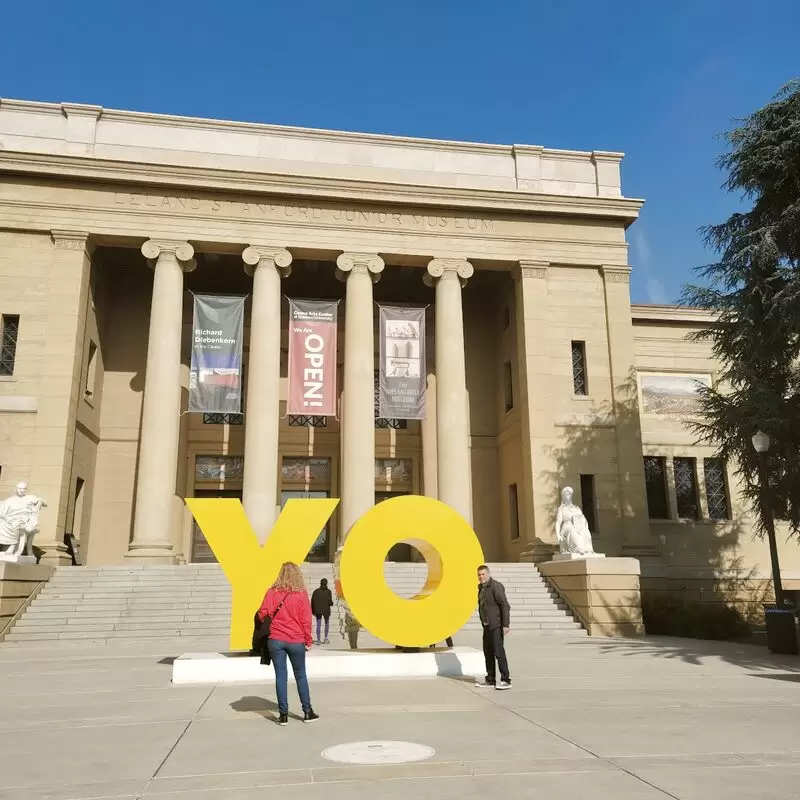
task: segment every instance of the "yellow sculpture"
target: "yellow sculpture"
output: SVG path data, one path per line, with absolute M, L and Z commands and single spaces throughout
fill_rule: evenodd
M 230 646 L 233 650 L 250 649 L 253 629 L 253 618 L 262 601 L 267 590 L 275 580 L 281 565 L 287 561 L 302 562 L 338 504 L 338 499 L 294 499 L 287 502 L 263 546 L 260 545 L 248 521 L 241 503 L 238 499 L 218 498 L 203 499 L 187 498 L 186 503 L 209 544 L 232 587 L 232 606 Z
M 447 505 L 427 497 L 407 496 L 384 501 L 365 514 L 350 530 L 341 554 L 340 567 L 341 590 L 351 611 L 365 629 L 386 642 L 407 647 L 426 646 L 452 635 L 468 620 L 475 606 L 475 571 L 483 560 L 482 548 L 472 527 Z M 263 546 L 259 545 L 238 499 L 186 499 L 186 503 L 232 586 L 231 649 L 241 650 L 250 648 L 253 617 L 284 561 L 302 562 L 338 504 L 338 499 L 289 499 Z M 424 556 L 428 565 L 428 578 L 422 591 L 412 599 L 400 598 L 389 589 L 382 573 L 387 552 L 398 542 L 412 543 Z

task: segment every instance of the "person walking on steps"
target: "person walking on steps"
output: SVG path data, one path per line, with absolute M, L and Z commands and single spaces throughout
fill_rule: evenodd
M 324 578 L 320 581 L 320 585 L 313 593 L 311 599 L 311 604 L 312 612 L 316 620 L 316 644 L 329 644 L 329 629 L 331 610 L 333 603 L 333 596 L 331 591 L 328 587 L 328 580 Z M 324 619 L 324 641 L 321 636 L 322 620 Z
M 478 609 L 483 631 L 483 647 L 486 664 L 486 678 L 477 682 L 477 686 L 506 690 L 511 689 L 511 679 L 504 644 L 504 640 L 510 629 L 510 607 L 503 584 L 493 579 L 487 566 L 482 564 L 478 570 Z M 498 684 L 495 676 L 499 667 L 500 681 Z
M 287 659 L 291 664 L 304 715 L 303 721 L 309 723 L 320 719 L 312 708 L 306 670 L 306 653 L 311 647 L 311 607 L 300 569 L 296 563 L 288 562 L 282 565 L 278 578 L 266 594 L 257 615 L 262 622 L 269 616 L 269 633 L 267 643 L 267 650 L 275 672 L 277 701 L 279 713 L 278 724 L 284 726 L 288 724 L 288 680 Z

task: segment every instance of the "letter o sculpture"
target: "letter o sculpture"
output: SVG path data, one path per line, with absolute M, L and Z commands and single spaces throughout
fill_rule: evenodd
M 475 532 L 463 517 L 441 501 L 419 496 L 402 496 L 382 502 L 363 515 L 349 531 L 340 559 L 340 579 L 346 602 L 359 623 L 379 639 L 404 647 L 426 647 L 450 637 L 467 622 L 475 609 L 477 592 L 476 569 L 483 561 L 483 552 Z M 428 566 L 428 577 L 422 592 L 410 599 L 400 598 L 386 584 L 383 571 L 386 555 L 393 546 L 402 542 L 412 544 L 422 553 Z

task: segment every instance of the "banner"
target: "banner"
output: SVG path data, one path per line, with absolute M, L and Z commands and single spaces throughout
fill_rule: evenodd
M 245 296 L 234 296 L 195 295 L 192 334 L 192 342 L 188 412 L 237 414 L 242 412 L 242 380 L 243 327 Z
M 337 301 L 290 300 L 289 305 L 288 379 L 287 414 L 302 415 L 335 416 L 337 398 L 336 387 L 337 365 Z
M 380 313 L 379 417 L 386 419 L 424 419 L 426 410 L 425 313 L 425 308 L 403 308 L 381 305 Z

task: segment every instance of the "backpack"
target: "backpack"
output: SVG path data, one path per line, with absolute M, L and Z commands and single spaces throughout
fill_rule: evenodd
M 270 636 L 272 619 L 278 614 L 286 599 L 287 595 L 281 601 L 277 607 L 272 618 L 268 613 L 263 620 L 259 620 L 257 611 L 254 618 L 254 630 L 251 645 L 250 656 L 261 656 L 261 665 L 269 665 L 271 660 L 267 646 L 267 642 Z

